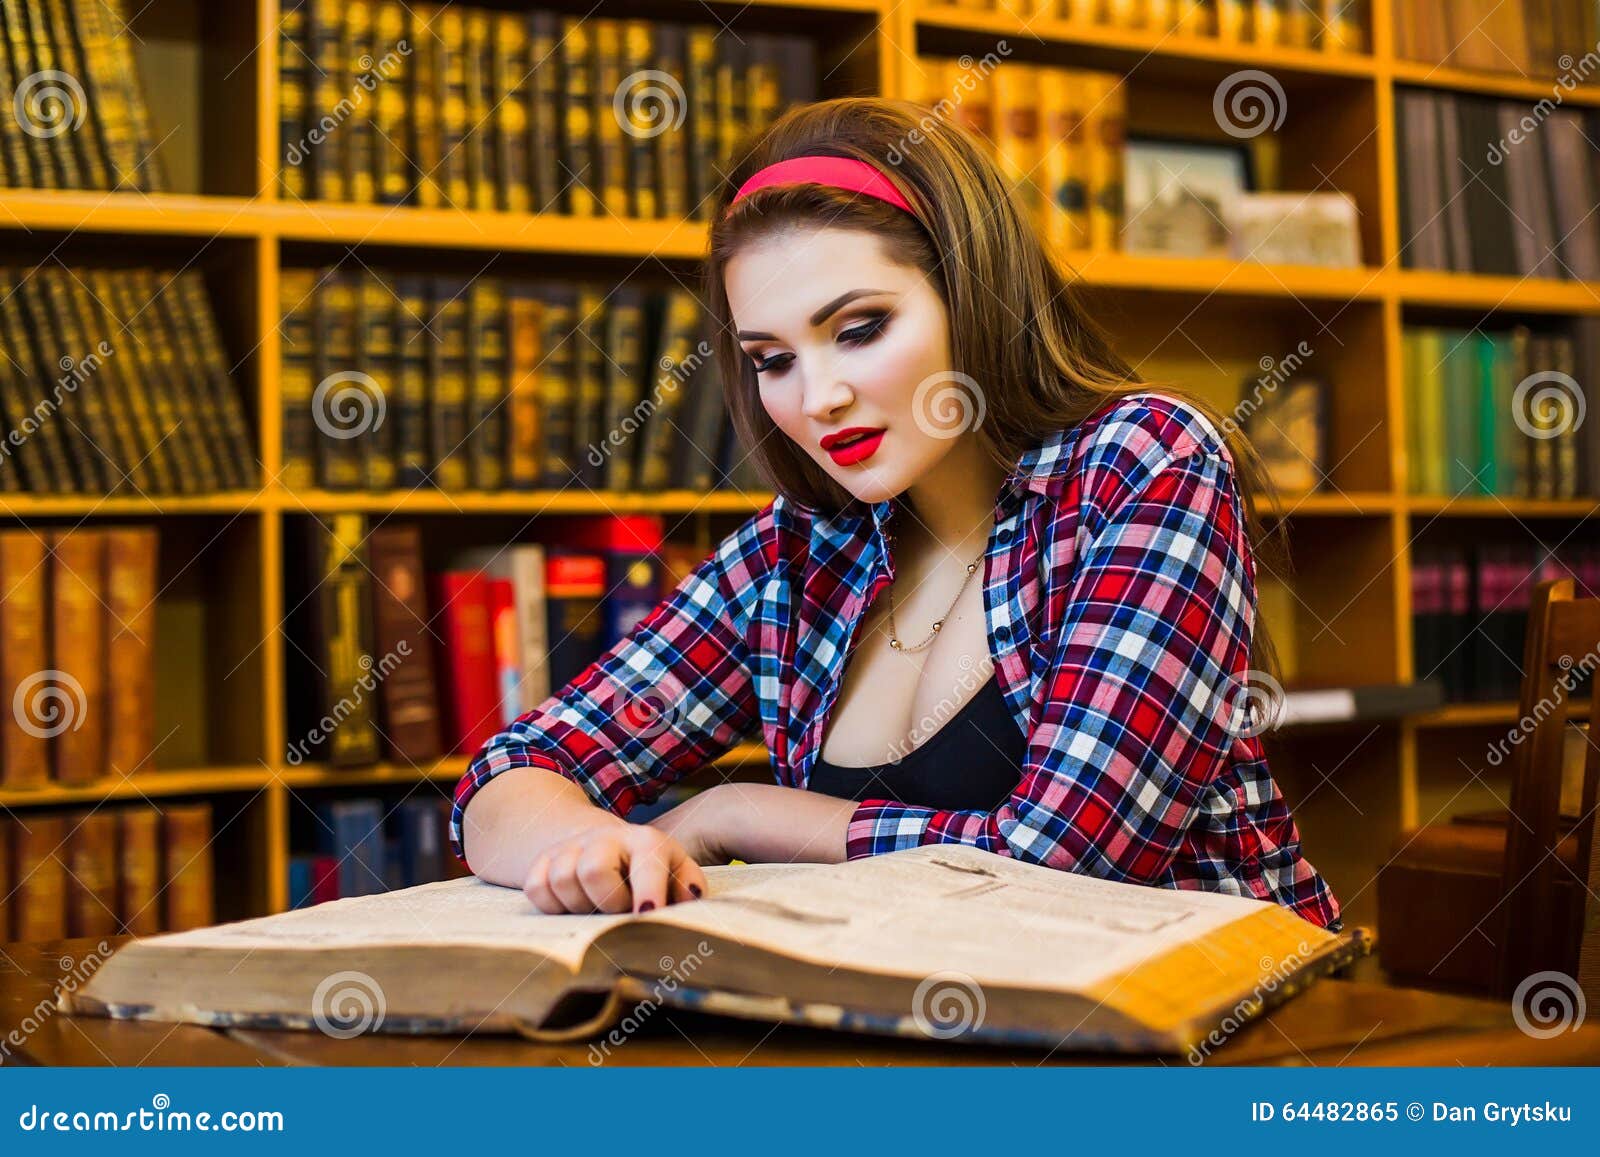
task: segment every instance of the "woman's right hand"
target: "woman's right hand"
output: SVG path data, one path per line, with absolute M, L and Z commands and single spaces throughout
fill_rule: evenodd
M 532 903 L 546 914 L 645 911 L 670 903 L 691 900 L 703 895 L 707 886 L 703 870 L 680 841 L 654 827 L 611 817 L 608 821 L 584 828 L 544 848 L 531 864 L 522 890 Z

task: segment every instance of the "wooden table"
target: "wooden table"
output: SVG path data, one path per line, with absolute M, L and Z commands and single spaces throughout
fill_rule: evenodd
M 95 940 L 0 945 L 0 1061 L 6 1064 L 147 1066 L 152 1065 L 536 1065 L 591 1066 L 589 1044 L 540 1045 L 511 1037 L 412 1037 L 369 1035 L 339 1041 L 315 1032 L 242 1030 L 68 1016 L 53 1009 L 52 987 L 95 947 Z M 1337 1065 L 1600 1065 L 1600 1023 L 1540 1041 L 1518 1030 L 1507 1004 L 1347 980 L 1327 979 L 1241 1030 L 1209 1059 L 1208 1064 Z M 1143 1064 L 1188 1065 L 1184 1057 L 1123 1058 L 1096 1053 L 1031 1050 L 931 1041 L 924 1042 L 714 1017 L 660 1007 L 604 1063 L 618 1065 L 696 1065 Z

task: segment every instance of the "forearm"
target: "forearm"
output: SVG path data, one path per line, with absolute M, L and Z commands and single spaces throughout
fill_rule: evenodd
M 857 805 L 851 801 L 776 784 L 724 784 L 712 790 L 716 796 L 712 815 L 707 819 L 715 831 L 718 845 L 727 856 L 751 862 L 799 862 L 836 863 L 844 861 L 846 829 Z
M 547 847 L 591 827 L 627 823 L 606 809 L 596 806 L 578 785 L 555 772 L 539 767 L 515 767 L 502 772 L 479 788 L 468 803 L 463 816 L 462 842 L 470 866 L 481 879 L 504 886 L 521 888 L 535 859 Z

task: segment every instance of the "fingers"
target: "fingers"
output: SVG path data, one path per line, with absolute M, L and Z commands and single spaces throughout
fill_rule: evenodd
M 670 857 L 671 900 L 675 903 L 697 899 L 706 893 L 708 885 L 703 870 L 686 852 Z
M 603 913 L 620 913 L 629 911 L 633 903 L 629 886 L 623 874 L 625 864 L 624 849 L 619 841 L 603 839 L 584 849 L 577 861 L 577 877 L 582 890 L 594 908 Z
M 577 865 L 584 848 L 578 843 L 568 843 L 563 845 L 552 854 L 548 878 L 550 888 L 561 903 L 563 911 L 579 914 L 592 913 L 594 906 L 577 877 Z
M 632 847 L 629 863 L 629 875 L 634 911 L 642 911 L 663 906 L 667 903 L 669 868 L 669 845 L 676 843 L 654 833 L 654 838 L 635 841 Z

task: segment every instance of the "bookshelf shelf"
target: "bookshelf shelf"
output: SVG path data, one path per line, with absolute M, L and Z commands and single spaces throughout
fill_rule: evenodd
M 1518 704 L 1510 701 L 1450 704 L 1413 717 L 1410 723 L 1419 730 L 1435 730 L 1490 726 L 1509 726 L 1516 723 L 1519 717 Z M 1578 719 L 1588 718 L 1587 705 L 1577 704 L 1572 708 L 1571 717 Z
M 1389 64 L 1389 74 L 1397 84 L 1436 88 L 1468 93 L 1507 97 L 1535 102 L 1559 97 L 1560 103 L 1580 107 L 1600 107 L 1600 85 L 1577 85 L 1569 89 L 1559 85 L 1511 76 L 1396 59 Z
M 7 496 L 0 500 L 0 517 L 22 518 L 63 516 L 88 518 L 138 516 L 236 514 L 260 509 L 263 504 L 259 495 L 247 492 L 224 492 L 204 495 L 96 496 L 78 495 Z
M 1375 268 L 1331 269 L 1308 266 L 1286 266 L 1223 259 L 1150 256 L 1110 251 L 1073 250 L 1063 254 L 1063 261 L 1089 285 L 1122 289 L 1207 294 L 1216 293 L 1271 298 L 1337 301 L 1380 300 L 1387 286 L 1384 271 Z
M 1400 297 L 1404 304 L 1489 311 L 1497 310 L 1563 313 L 1583 313 L 1600 311 L 1600 284 L 1589 282 L 1398 269 L 1394 274 Z
M 36 789 L 0 788 L 0 808 L 89 804 L 105 801 L 165 798 L 175 796 L 268 790 L 275 776 L 264 766 L 239 766 L 137 772 L 130 776 L 96 781 L 81 785 L 54 784 Z
M 1481 497 L 1412 496 L 1406 499 L 1406 507 L 1412 515 L 1438 517 L 1565 519 L 1591 517 L 1600 514 L 1600 498 L 1540 499 Z
M 715 513 L 754 513 L 773 499 L 771 493 L 734 491 L 702 493 L 681 490 L 656 493 L 605 493 L 579 489 L 558 491 L 494 492 L 443 492 L 436 490 L 397 491 L 393 493 L 310 491 L 282 492 L 273 500 L 285 513 L 319 513 L 346 511 L 381 514 L 494 514 Z
M 1195 65 L 1256 68 L 1313 76 L 1370 79 L 1378 72 L 1374 56 L 1362 53 L 1334 53 L 1288 47 L 1263 48 L 1247 43 L 1230 43 L 1216 38 L 1122 29 L 1072 20 L 1024 17 L 1007 12 L 983 12 L 923 3 L 915 9 L 915 22 L 921 28 L 982 35 L 989 37 L 1008 35 L 1053 46 L 1074 48 L 1074 62 L 1097 68 L 1126 68 L 1135 66 L 1193 73 Z
M 1386 516 L 1395 512 L 1398 507 L 1395 495 L 1378 492 L 1343 492 L 1336 491 L 1328 493 L 1280 494 L 1278 510 L 1264 504 L 1260 508 L 1268 517 L 1295 518 L 1306 517 L 1363 515 Z
M 214 195 L 60 190 L 43 191 L 0 189 L 0 229 L 83 231 L 129 235 L 218 236 L 250 237 L 262 233 L 263 223 L 258 202 L 245 198 Z
M 455 782 L 464 774 L 469 762 L 469 757 L 456 755 L 422 766 L 386 764 L 365 768 L 342 769 L 316 765 L 281 768 L 276 775 L 277 779 L 289 788 L 306 788 L 403 784 L 431 781 Z M 711 766 L 736 767 L 767 762 L 768 752 L 763 744 L 741 744 L 731 748 Z

